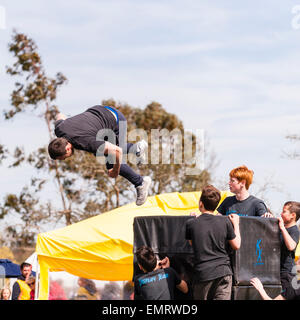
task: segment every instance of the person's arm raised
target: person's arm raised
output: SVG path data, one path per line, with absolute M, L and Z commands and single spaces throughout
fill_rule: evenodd
M 295 250 L 297 246 L 297 244 L 290 235 L 284 225 L 284 223 L 282 217 L 279 217 L 278 219 L 279 223 L 279 227 L 281 231 L 283 238 L 285 244 L 288 250 L 291 251 Z
M 186 282 L 187 281 L 181 280 L 181 281 L 177 286 L 176 284 L 177 289 L 178 289 L 184 293 L 187 293 L 188 291 L 188 286 Z M 164 269 L 165 268 L 169 268 L 170 266 L 170 261 L 168 257 L 166 255 L 166 257 L 158 262 L 159 266 Z
M 230 220 L 233 225 L 234 231 L 236 236 L 234 239 L 230 240 L 229 239 L 229 243 L 232 248 L 232 249 L 237 250 L 240 248 L 241 243 L 241 239 L 239 225 L 239 216 L 236 214 L 231 214 L 228 216 Z

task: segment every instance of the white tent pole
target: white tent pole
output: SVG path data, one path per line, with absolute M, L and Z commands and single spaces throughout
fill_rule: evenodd
M 34 300 L 37 300 L 39 295 L 40 280 L 39 271 L 40 269 L 38 260 L 38 256 L 36 254 L 36 266 L 37 266 L 36 270 L 36 274 L 35 289 L 35 293 Z

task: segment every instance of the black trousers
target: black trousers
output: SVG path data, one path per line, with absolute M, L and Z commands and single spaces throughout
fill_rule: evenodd
M 231 298 L 232 280 L 232 276 L 231 275 L 227 275 L 222 277 L 208 281 L 196 282 L 193 283 L 193 294 L 194 300 L 230 300 Z
M 138 174 L 129 166 L 126 163 L 122 163 L 120 167 L 120 175 L 126 179 L 130 182 L 136 187 L 141 185 L 143 182 L 143 177 Z M 118 127 L 120 127 L 120 122 L 122 122 L 123 128 L 125 127 L 127 128 L 127 121 L 124 115 L 118 110 L 114 108 L 110 107 L 108 108 L 113 110 L 116 114 L 117 112 L 118 118 Z M 131 147 L 135 146 L 131 143 L 128 143 L 124 146 L 122 146 L 122 152 L 126 154 L 130 153 L 130 149 L 131 150 L 135 149 Z M 113 163 L 109 162 L 109 157 L 107 157 L 106 166 L 107 170 L 113 168 Z M 119 134 L 120 134 L 119 130 L 118 130 L 114 133 L 116 134 L 117 144 L 119 147 L 120 138 Z M 127 135 L 127 130 L 123 133 Z M 121 137 L 122 140 L 125 137 Z

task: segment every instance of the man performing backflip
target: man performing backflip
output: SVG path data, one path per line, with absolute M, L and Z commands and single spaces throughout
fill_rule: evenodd
M 137 164 L 143 163 L 145 157 L 145 153 L 147 149 L 147 142 L 142 140 L 134 144 L 129 143 L 125 145 L 123 142 L 127 132 L 126 120 L 123 114 L 117 109 L 107 106 L 96 105 L 88 109 L 84 112 L 73 117 L 67 118 L 61 113 L 57 114 L 55 125 L 55 133 L 58 138 L 51 141 L 48 147 L 49 156 L 53 159 L 63 160 L 73 155 L 74 149 L 83 150 L 92 153 L 96 156 L 106 156 L 106 167 L 110 177 L 115 178 L 120 174 L 135 186 L 137 194 L 136 205 L 140 206 L 145 203 L 151 182 L 151 178 L 147 176 L 143 177 L 138 174 L 126 164 L 121 162 L 123 153 L 131 153 L 135 155 L 137 159 Z

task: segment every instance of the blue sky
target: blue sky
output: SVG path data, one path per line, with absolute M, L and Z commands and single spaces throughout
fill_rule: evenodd
M 270 188 L 265 194 L 274 213 L 280 213 L 282 204 L 288 200 L 299 200 L 300 162 L 284 159 L 283 152 L 300 146 L 284 139 L 287 134 L 299 133 L 300 115 L 300 29 L 293 28 L 292 21 L 295 16 L 291 9 L 299 4 L 295 1 L 170 1 L 96 0 L 64 2 L 60 1 L 11 1 L 0 0 L 0 7 L 5 9 L 5 29 L 0 29 L 0 112 L 9 108 L 9 95 L 13 88 L 14 79 L 5 74 L 4 67 L 13 61 L 6 48 L 14 28 L 29 35 L 36 41 L 48 75 L 53 77 L 59 70 L 69 79 L 68 84 L 60 90 L 57 103 L 63 113 L 71 116 L 83 111 L 88 107 L 110 98 L 142 108 L 154 100 L 161 103 L 168 112 L 175 113 L 184 123 L 186 129 L 204 129 L 211 148 L 216 154 L 219 164 L 214 174 L 214 183 L 218 185 L 227 180 L 229 171 L 243 163 L 255 171 L 254 183 L 250 191 L 254 193 L 269 180 L 279 189 Z M 47 129 L 42 121 L 27 114 L 20 114 L 12 121 L 0 120 L 0 143 L 7 145 L 11 151 L 18 145 L 23 145 L 26 151 L 34 150 L 48 141 Z M 19 191 L 31 175 L 31 171 L 23 169 L 13 170 L 0 166 L 1 181 L 0 194 Z

